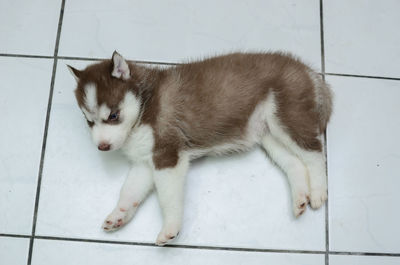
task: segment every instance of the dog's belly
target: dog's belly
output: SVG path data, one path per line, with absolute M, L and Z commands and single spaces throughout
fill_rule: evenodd
M 198 158 L 202 156 L 209 155 L 222 155 L 241 152 L 247 151 L 251 149 L 255 146 L 261 143 L 262 139 L 270 132 L 267 121 L 269 117 L 274 117 L 275 103 L 272 97 L 259 103 L 251 115 L 247 124 L 245 134 L 241 136 L 236 139 L 230 139 L 223 143 L 215 145 L 211 147 L 205 148 L 194 148 L 188 151 L 191 158 L 192 159 Z

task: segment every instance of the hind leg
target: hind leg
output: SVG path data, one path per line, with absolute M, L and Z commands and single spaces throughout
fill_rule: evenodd
M 324 150 L 318 151 L 314 151 L 306 150 L 293 143 L 288 146 L 290 150 L 298 155 L 308 169 L 309 174 L 310 190 L 310 203 L 312 208 L 316 209 L 322 206 L 327 199 L 327 187 L 326 164 L 326 160 Z
M 272 136 L 276 139 L 303 163 L 308 171 L 308 175 L 310 195 L 310 203 L 312 208 L 318 208 L 322 206 L 327 199 L 327 182 L 325 158 L 323 147 L 323 135 L 320 135 L 313 139 L 310 139 L 310 132 L 318 130 L 318 123 L 311 124 L 312 120 L 308 120 L 309 124 L 309 128 L 305 128 L 309 131 L 304 132 L 305 129 L 298 131 L 297 127 L 301 125 L 298 120 L 294 119 L 290 120 L 293 124 L 282 125 L 280 119 L 276 114 L 279 108 L 277 107 L 284 108 L 275 104 L 275 95 L 271 94 L 267 100 L 269 104 L 266 109 L 266 116 L 268 127 Z M 298 139 L 303 143 L 311 143 L 306 146 L 310 146 L 316 150 L 314 150 L 303 148 L 294 140 L 287 131 L 289 127 L 291 132 L 295 132 Z M 312 115 L 313 113 L 306 110 L 298 109 L 303 111 L 296 114 L 303 118 Z M 284 111 L 294 111 L 289 109 L 283 109 Z M 322 150 L 317 150 L 320 146 Z M 292 115 L 296 115 L 293 112 Z
M 288 178 L 292 193 L 293 209 L 294 215 L 297 217 L 301 215 L 305 210 L 308 203 L 309 197 L 309 188 L 307 178 L 307 170 L 305 166 L 300 159 L 284 146 L 281 142 L 271 135 L 266 135 L 262 140 L 262 145 L 268 153 L 271 158 L 286 174 Z

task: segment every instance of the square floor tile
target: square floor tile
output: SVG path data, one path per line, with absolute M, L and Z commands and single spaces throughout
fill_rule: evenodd
M 267 158 L 263 151 L 257 149 L 246 154 L 222 158 L 205 158 L 194 162 L 188 175 L 185 204 L 184 226 L 175 244 L 226 246 L 238 247 L 325 250 L 325 208 L 315 211 L 309 209 L 301 218 L 295 219 L 292 215 L 290 193 L 286 178 Z M 69 63 L 79 68 L 83 67 L 87 62 L 58 61 L 57 73 L 44 168 L 36 234 L 42 235 L 129 241 L 154 242 L 161 226 L 161 213 L 155 195 L 151 196 L 141 207 L 132 222 L 116 233 L 104 233 L 100 227 L 106 216 L 113 208 L 118 198 L 118 194 L 128 167 L 127 161 L 118 153 L 103 153 L 98 151 L 91 141 L 86 123 L 75 102 L 73 92 L 75 81 L 63 63 Z
M 0 237 L 0 263 L 6 265 L 25 265 L 27 262 L 29 246 L 29 239 L 25 238 Z
M 89 265 L 118 264 L 122 265 L 135 264 L 142 264 L 155 265 L 159 264 L 190 265 L 198 265 L 203 264 L 216 265 L 223 264 L 240 265 L 244 264 L 249 265 L 269 264 L 292 265 L 324 265 L 324 255 L 308 254 L 267 253 L 251 252 L 193 249 L 168 248 L 137 246 L 117 245 L 92 243 L 74 242 L 39 240 L 35 240 L 32 264 L 37 265 L 47 264 L 68 265 L 82 264 Z
M 66 5 L 60 47 L 60 55 L 108 58 L 115 49 L 119 51 L 128 58 L 138 60 L 165 62 L 174 62 L 240 50 L 245 51 L 257 51 L 280 50 L 291 51 L 301 56 L 319 70 L 321 61 L 320 52 L 320 28 L 319 1 L 304 1 L 300 3 L 294 0 L 254 1 L 231 1 L 227 0 L 219 1 L 194 1 L 178 0 L 158 1 L 154 0 L 144 1 L 136 0 L 132 1 L 120 0 L 116 1 L 98 0 L 83 1 L 69 0 Z
M 338 77 L 327 77 L 328 82 L 332 85 L 335 95 L 335 104 L 333 117 L 328 129 L 328 169 L 329 173 L 330 249 L 337 251 L 387 252 L 400 252 L 400 214 L 398 210 L 400 199 L 399 189 L 400 183 L 399 173 L 400 169 L 400 119 L 398 118 L 400 91 L 400 81 L 394 81 L 358 78 Z
M 356 0 L 351 1 L 341 0 L 336 1 L 324 1 L 324 28 L 326 72 L 366 75 L 396 77 L 400 77 L 400 68 L 398 67 L 400 63 L 400 35 L 398 29 L 400 22 L 399 9 L 400 11 L 400 1 L 396 0 L 370 1 Z
M 47 108 L 53 61 L 45 59 L 32 59 L 6 58 L 2 57 L 0 61 L 0 77 L 1 83 L 0 111 L 2 115 L 2 124 L 0 132 L 0 209 L 2 215 L 0 219 L 0 233 L 6 233 L 31 234 L 37 180 Z
M 329 261 L 330 265 L 384 265 L 399 265 L 400 263 L 400 257 L 396 257 L 374 256 L 358 256 L 338 255 L 330 255 Z
M 0 45 L 0 53 L 15 53 L 35 55 L 53 55 L 57 32 L 61 4 L 61 0 L 38 0 L 34 1 L 14 0 L 1 0 L 0 5 L 0 36 L 1 40 Z

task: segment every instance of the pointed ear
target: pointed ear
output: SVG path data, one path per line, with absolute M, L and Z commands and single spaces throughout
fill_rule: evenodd
M 130 71 L 128 63 L 125 60 L 118 52 L 114 51 L 113 55 L 112 56 L 113 67 L 111 75 L 114 77 L 126 80 L 130 78 Z
M 74 77 L 77 82 L 78 82 L 81 76 L 82 72 L 76 69 L 69 65 L 67 65 L 68 68 L 71 73 Z

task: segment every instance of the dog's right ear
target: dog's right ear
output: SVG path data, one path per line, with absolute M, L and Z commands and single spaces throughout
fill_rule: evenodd
M 128 80 L 130 77 L 130 71 L 129 66 L 125 59 L 116 51 L 115 50 L 112 56 L 113 69 L 111 75 L 114 77 L 124 80 Z
M 81 76 L 82 72 L 76 69 L 69 65 L 67 65 L 68 68 L 71 73 L 74 77 L 77 82 L 79 81 Z

